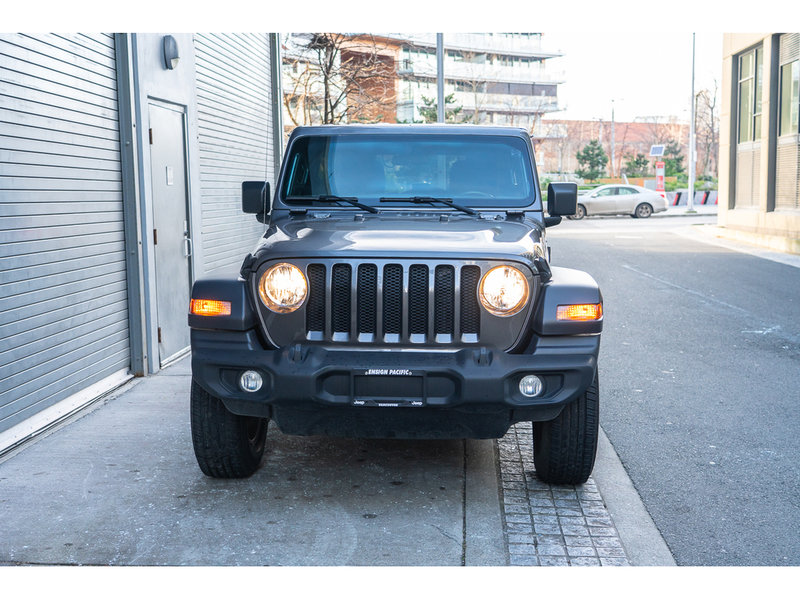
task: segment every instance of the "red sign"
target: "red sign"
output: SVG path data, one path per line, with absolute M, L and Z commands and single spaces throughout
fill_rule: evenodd
M 665 175 L 665 163 L 661 161 L 655 162 L 656 172 L 656 191 L 665 191 L 665 183 L 664 179 Z

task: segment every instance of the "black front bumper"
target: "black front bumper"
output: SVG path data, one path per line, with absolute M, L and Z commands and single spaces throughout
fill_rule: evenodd
M 542 336 L 523 353 L 510 354 L 487 347 L 462 348 L 444 351 L 419 348 L 342 348 L 313 344 L 299 344 L 275 350 L 264 348 L 254 330 L 237 332 L 192 329 L 192 378 L 210 393 L 220 398 L 231 413 L 272 418 L 284 433 L 303 435 L 323 434 L 362 437 L 469 438 L 500 438 L 514 422 L 550 420 L 590 385 L 596 372 L 600 335 Z M 529 399 L 519 392 L 519 379 L 528 374 L 538 374 L 545 382 L 541 396 Z M 265 383 L 258 392 L 243 392 L 238 385 L 240 375 L 247 369 L 259 371 Z

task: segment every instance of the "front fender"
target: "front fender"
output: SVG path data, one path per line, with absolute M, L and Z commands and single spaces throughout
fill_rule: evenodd
M 593 321 L 565 321 L 557 319 L 557 309 L 558 305 L 581 304 L 593 304 L 602 303 L 602 295 L 596 281 L 587 273 L 577 270 L 559 267 L 551 267 L 552 278 L 544 284 L 533 321 L 533 330 L 539 335 L 565 335 L 594 334 L 602 332 L 603 322 L 603 317 Z
M 192 299 L 206 299 L 223 301 L 231 303 L 231 314 L 222 316 L 203 316 L 192 314 L 188 314 L 188 324 L 190 328 L 195 329 L 238 331 L 245 331 L 255 328 L 257 324 L 257 318 L 248 293 L 246 281 L 238 276 L 199 279 L 195 282 L 192 289 Z

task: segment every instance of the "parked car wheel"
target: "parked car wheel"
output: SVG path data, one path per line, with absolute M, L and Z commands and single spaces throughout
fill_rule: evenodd
M 578 220 L 583 219 L 586 215 L 586 210 L 584 206 L 580 204 L 578 204 L 576 208 L 576 214 L 567 218 L 574 220 Z
M 592 471 L 595 460 L 599 428 L 599 384 L 596 372 L 594 381 L 580 397 L 566 406 L 556 418 L 550 421 L 533 423 L 534 463 L 537 477 L 546 483 L 579 485 L 586 482 Z
M 220 399 L 210 394 L 193 381 L 191 392 L 191 424 L 192 438 L 196 459 L 203 473 L 208 476 L 218 478 L 245 478 L 251 476 L 259 467 L 265 450 L 268 419 L 256 417 L 247 417 L 234 414 L 227 410 Z
M 636 218 L 647 218 L 652 215 L 653 210 L 652 206 L 647 203 L 642 203 L 636 206 L 634 214 Z

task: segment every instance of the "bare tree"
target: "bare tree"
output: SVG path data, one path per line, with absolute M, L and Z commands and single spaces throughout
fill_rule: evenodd
M 286 36 L 284 42 L 283 74 L 285 81 L 284 103 L 289 117 L 293 124 L 333 124 L 351 122 L 374 122 L 393 119 L 396 109 L 396 50 L 389 45 L 380 43 L 374 36 L 366 34 L 318 33 L 299 33 Z
M 615 149 L 616 166 L 614 165 L 615 172 L 618 176 L 622 172 L 621 163 L 626 151 L 626 143 L 630 126 L 631 125 L 629 122 L 619 123 L 622 128 L 622 139 L 619 145 L 619 150 Z
M 459 81 L 465 87 L 467 92 L 472 94 L 473 104 L 471 118 L 464 118 L 464 122 L 468 120 L 475 124 L 480 124 L 482 120 L 481 111 L 486 101 L 487 82 L 481 76 L 481 69 L 477 65 L 481 64 L 480 59 L 482 55 L 484 61 L 488 58 L 486 54 L 480 52 L 461 50 L 462 65 L 468 65 L 463 68 L 463 73 L 458 76 Z
M 718 92 L 718 83 L 715 78 L 713 90 L 707 89 L 702 90 L 697 94 L 696 105 L 696 134 L 700 158 L 700 174 L 708 176 L 716 176 L 717 170 L 717 158 L 719 147 L 719 119 L 717 98 Z
M 673 117 L 651 116 L 644 116 L 635 120 L 645 123 L 649 132 L 648 136 L 650 145 L 663 145 L 673 140 L 683 146 L 686 126 L 680 123 Z

